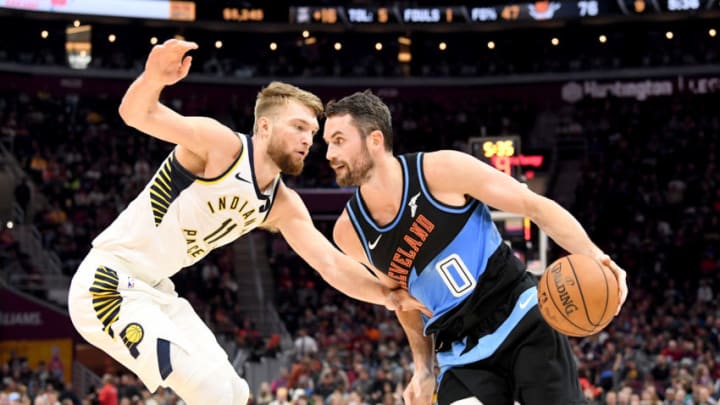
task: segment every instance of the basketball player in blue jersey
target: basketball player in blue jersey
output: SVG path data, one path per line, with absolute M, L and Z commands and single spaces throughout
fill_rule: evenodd
M 139 376 L 151 392 L 160 386 L 172 388 L 188 405 L 245 405 L 249 395 L 247 383 L 239 377 L 213 334 L 185 299 L 178 297 L 169 277 L 200 260 L 215 248 L 228 244 L 256 227 L 279 230 L 293 248 L 333 286 L 357 299 L 384 304 L 390 309 L 420 307 L 412 298 L 393 293 L 365 270 L 361 264 L 339 252 L 313 225 L 308 211 L 297 194 L 286 187 L 280 179 L 280 173 L 299 174 L 318 127 L 317 117 L 322 113 L 322 103 L 315 95 L 288 84 L 273 82 L 259 92 L 255 106 L 255 120 L 252 137 L 236 133 L 211 118 L 182 116 L 158 102 L 162 89 L 183 79 L 190 69 L 191 59 L 186 53 L 197 48 L 197 44 L 173 39 L 153 48 L 147 60 L 144 72 L 131 84 L 122 101 L 119 112 L 126 123 L 154 137 L 177 145 L 144 189 L 106 230 L 94 240 L 92 248 L 73 277 L 69 293 L 69 311 L 74 326 L 87 341 L 103 350 Z
M 396 312 L 407 335 L 414 358 L 414 374 L 404 393 L 405 404 L 430 404 L 435 384 L 433 373 L 433 347 L 436 352 L 440 372 L 437 401 L 441 405 L 512 405 L 516 400 L 524 405 L 571 405 L 585 403 L 568 340 L 545 323 L 537 308 L 536 281 L 503 241 L 491 218 L 488 206 L 528 216 L 556 242 L 568 251 L 594 257 L 613 270 L 619 281 L 621 298 L 618 312 L 627 294 L 625 272 L 596 246 L 571 214 L 554 202 L 533 192 L 512 178 L 467 154 L 450 150 L 394 156 L 392 150 L 393 134 L 389 109 L 378 97 L 366 90 L 327 104 L 323 138 L 328 145 L 327 156 L 340 186 L 360 186 L 335 224 L 334 239 L 341 250 L 364 263 L 382 280 L 406 290 L 431 312 L 422 314 L 417 310 Z

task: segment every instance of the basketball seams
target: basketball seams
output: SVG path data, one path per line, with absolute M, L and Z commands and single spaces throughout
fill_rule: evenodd
M 591 331 L 595 332 L 594 331 L 598 325 L 592 320 L 589 314 L 588 305 L 585 296 L 583 292 L 582 286 L 578 278 L 576 270 L 574 265 L 569 256 L 567 256 L 566 259 L 569 264 L 574 277 L 578 293 L 579 293 L 581 302 L 588 322 L 592 327 Z
M 562 309 L 557 303 L 553 296 L 551 292 L 556 290 L 551 287 L 549 283 L 550 275 L 548 269 L 543 275 L 545 276 L 546 288 L 549 298 L 556 309 L 558 314 L 562 316 L 568 323 L 576 328 L 580 331 L 589 332 L 591 333 L 594 332 L 594 328 L 589 330 L 577 324 L 572 320 L 567 317 Z M 574 336 L 582 336 L 578 334 L 569 333 L 562 331 L 561 332 L 567 335 Z
M 595 263 L 599 268 L 605 282 L 606 293 L 605 296 L 605 305 L 601 315 L 599 324 L 596 326 L 602 326 L 604 327 L 603 323 L 605 323 L 605 316 L 607 312 L 609 304 L 610 294 L 610 288 L 609 283 L 605 269 L 602 264 L 594 260 Z

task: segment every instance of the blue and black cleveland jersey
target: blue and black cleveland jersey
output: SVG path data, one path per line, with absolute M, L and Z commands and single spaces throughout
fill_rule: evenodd
M 433 317 L 425 320 L 425 334 L 436 333 L 436 339 L 450 344 L 471 334 L 474 341 L 462 345 L 464 353 L 472 349 L 479 339 L 485 339 L 484 349 L 491 353 L 476 353 L 482 358 L 491 354 L 528 310 L 537 302 L 532 282 L 528 280 L 524 267 L 513 255 L 502 239 L 485 204 L 469 196 L 463 207 L 448 206 L 434 199 L 426 186 L 422 169 L 423 153 L 398 156 L 403 172 L 403 186 L 402 203 L 396 217 L 387 226 L 380 226 L 374 222 L 358 190 L 348 203 L 346 209 L 368 257 L 374 266 L 399 282 L 414 297 L 420 301 L 433 312 Z M 523 303 L 519 311 L 515 311 L 518 302 Z

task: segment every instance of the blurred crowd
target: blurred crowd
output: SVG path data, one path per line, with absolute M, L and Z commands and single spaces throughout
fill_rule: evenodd
M 614 99 L 580 101 L 568 109 L 571 131 L 587 140 L 586 156 L 571 210 L 585 226 L 595 241 L 629 272 L 630 297 L 619 316 L 601 334 L 572 341 L 586 395 L 595 404 L 714 405 L 720 395 L 720 313 L 718 304 L 720 253 L 720 171 L 717 166 L 720 120 L 714 110 L 720 101 L 716 95 L 656 98 L 643 101 Z M 0 136 L 12 139 L 13 151 L 24 169 L 34 194 L 30 200 L 17 199 L 27 213 L 26 221 L 38 227 L 44 246 L 59 254 L 65 274 L 70 276 L 96 236 L 146 183 L 171 146 L 130 131 L 116 117 L 117 100 L 42 93 L 32 94 L 0 92 Z M 411 355 L 394 314 L 382 308 L 353 301 L 331 289 L 276 235 L 269 234 L 268 252 L 275 282 L 275 304 L 293 339 L 294 362 L 254 394 L 252 403 L 279 405 L 400 404 L 404 385 L 413 373 Z M 391 99 L 398 139 L 397 151 L 463 147 L 466 135 L 490 127 L 493 134 L 514 133 L 527 137 L 538 110 L 524 102 L 491 104 L 479 99 L 460 103 Z M 173 278 L 180 293 L 187 297 L 201 316 L 220 337 L 251 353 L 249 361 L 278 354 L 278 337 L 261 335 L 238 304 L 231 251 L 222 248 L 197 265 Z M 132 375 L 105 375 L 102 386 L 75 398 L 62 398 L 72 390 L 52 378 L 45 368 L 13 360 L 3 366 L 0 405 L 22 403 L 100 403 L 101 392 L 117 392 L 119 404 L 176 404 L 171 392 L 147 393 Z M 322 145 L 314 146 L 304 176 L 287 181 L 293 186 L 334 186 L 332 174 L 326 167 Z M 206 113 L 241 131 L 249 127 L 253 117 L 230 108 L 212 113 L 185 100 L 167 100 L 185 114 Z M 42 274 L 18 249 L 10 231 L 0 232 L 0 263 L 18 262 L 23 272 Z M 317 225 L 328 234 L 332 224 L 320 221 Z M 431 129 L 442 129 L 441 136 L 431 136 Z M 563 254 L 555 247 L 550 257 Z
M 99 384 L 90 387 L 86 392 L 80 393 L 75 390 L 71 382 L 65 382 L 63 376 L 55 373 L 51 366 L 42 361 L 35 365 L 30 365 L 26 359 L 12 353 L 8 360 L 0 365 L 0 405 L 179 405 L 184 404 L 174 393 L 161 387 L 154 393 L 149 392 L 133 373 L 123 372 L 115 374 L 108 373 L 103 375 Z
M 711 21 L 689 20 L 670 23 L 641 21 L 596 26 L 571 24 L 529 28 L 517 27 L 513 30 L 442 32 L 401 30 L 397 32 L 311 30 L 304 34 L 298 29 L 259 33 L 211 31 L 189 26 L 177 27 L 92 24 L 90 68 L 97 68 L 140 72 L 154 36 L 159 42 L 177 36 L 199 43 L 200 47 L 194 54 L 193 73 L 239 78 L 258 77 L 483 77 L 497 75 L 658 67 L 713 64 L 718 61 L 716 38 L 708 33 L 717 27 Z M 28 65 L 67 66 L 65 31 L 68 23 L 65 19 L 40 21 L 6 18 L 0 28 L 8 34 L 8 39 L 0 39 L 0 62 Z M 411 56 L 406 63 L 398 63 L 398 53 L 410 51 Z M 10 35 L 26 38 L 24 42 L 12 41 Z M 43 30 L 47 31 L 46 38 L 38 35 Z

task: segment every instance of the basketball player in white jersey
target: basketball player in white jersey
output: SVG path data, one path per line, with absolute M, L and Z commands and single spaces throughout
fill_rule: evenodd
M 238 134 L 211 118 L 182 116 L 158 102 L 162 89 L 183 79 L 190 69 L 191 57 L 185 53 L 198 47 L 195 43 L 171 39 L 153 48 L 146 62 L 145 70 L 129 87 L 118 111 L 127 124 L 157 138 L 177 145 L 144 189 L 105 231 L 95 239 L 91 250 L 74 275 L 69 294 L 69 311 L 74 326 L 87 341 L 103 350 L 138 375 L 151 392 L 160 386 L 172 388 L 188 405 L 245 405 L 249 396 L 248 384 L 237 375 L 215 337 L 185 299 L 178 297 L 169 278 L 180 270 L 197 262 L 214 249 L 229 243 L 256 227 L 279 230 L 292 247 L 333 286 L 357 299 L 384 304 L 390 309 L 411 308 L 420 304 L 405 295 L 391 291 L 374 278 L 358 263 L 336 250 L 313 225 L 308 211 L 298 194 L 282 184 L 280 173 L 299 174 L 319 126 L 317 118 L 322 112 L 322 103 L 317 96 L 287 84 L 274 82 L 259 92 L 255 106 L 255 122 L 252 137 Z

